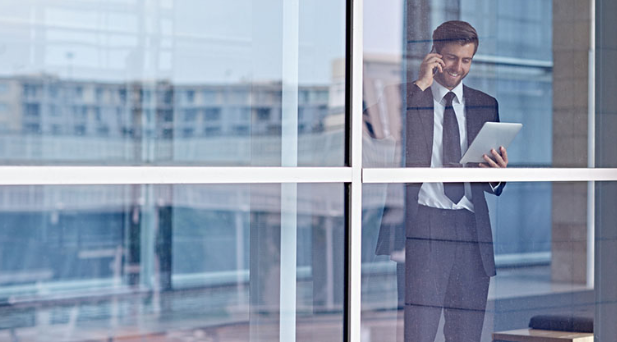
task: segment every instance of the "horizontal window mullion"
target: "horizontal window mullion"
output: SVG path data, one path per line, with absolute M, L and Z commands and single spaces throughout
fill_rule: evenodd
M 520 168 L 494 169 L 468 168 L 368 168 L 363 170 L 363 183 L 409 183 L 432 182 L 498 182 L 502 181 L 517 182 L 551 182 L 574 181 L 617 181 L 617 169 L 601 168 Z
M 99 167 L 93 166 L 6 166 L 0 168 L 0 185 L 101 185 L 124 184 L 224 184 L 259 183 L 343 183 L 352 181 L 352 169 L 348 167 L 177 167 L 145 166 L 125 167 L 103 166 Z
M 86 185 L 109 184 L 229 184 L 252 183 L 348 183 L 354 181 L 352 167 L 172 167 L 150 166 L 121 167 L 107 166 L 0 166 L 0 185 Z M 599 168 L 518 168 L 499 169 L 455 168 L 364 168 L 362 172 L 362 183 L 406 183 L 429 182 L 489 182 L 508 181 L 512 182 L 617 181 L 617 169 Z

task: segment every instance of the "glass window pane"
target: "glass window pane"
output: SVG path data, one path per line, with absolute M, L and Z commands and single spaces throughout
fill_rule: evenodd
M 343 334 L 345 229 L 343 216 L 345 191 L 343 184 L 253 184 L 188 186 L 181 185 L 105 186 L 20 186 L 2 187 L 0 193 L 0 302 L 0 341 L 80 341 L 105 340 L 192 341 L 216 338 L 226 341 L 277 341 L 280 334 L 297 331 L 297 341 L 341 341 Z
M 576 332 L 607 337 L 614 331 L 615 295 L 615 209 L 615 183 L 559 182 L 508 182 L 499 196 L 481 194 L 488 184 L 474 183 L 469 185 L 474 198 L 468 202 L 472 208 L 453 210 L 440 206 L 438 196 L 432 196 L 429 203 L 423 192 L 425 186 L 444 186 L 436 183 L 412 184 L 368 184 L 363 187 L 362 330 L 384 342 L 442 341 L 449 336 L 467 336 L 470 341 L 492 341 L 493 334 L 501 334 L 497 340 L 512 341 L 528 331 L 529 327 L 553 331 L 553 335 Z
M 572 4 L 548 0 L 501 1 L 475 0 L 448 1 L 436 0 L 382 2 L 377 0 L 366 0 L 364 15 L 364 153 L 369 167 L 436 167 L 459 162 L 485 122 L 522 123 L 522 129 L 507 148 L 508 167 L 593 167 L 593 161 L 587 157 L 594 155 L 593 105 L 595 76 L 592 72 L 594 60 L 590 55 L 592 31 L 592 1 L 582 0 Z M 482 161 L 482 153 L 490 154 L 492 145 L 484 143 L 474 163 Z M 451 90 L 456 94 L 452 107 L 447 104 L 444 95 Z M 441 144 L 445 135 L 462 146 L 447 141 Z M 446 108 L 451 108 L 456 121 L 452 121 Z M 442 156 L 444 149 L 453 155 Z M 474 35 L 478 40 L 478 45 L 473 42 Z
M 292 3 L 272 2 L 265 6 L 260 1 L 246 0 L 231 3 L 204 1 L 110 1 L 95 3 L 90 1 L 54 2 L 39 0 L 26 2 L 11 0 L 0 3 L 0 9 L 6 19 L 0 23 L 1 68 L 0 85 L 0 158 L 3 164 L 191 164 L 214 166 L 344 166 L 345 88 L 345 1 L 317 1 Z

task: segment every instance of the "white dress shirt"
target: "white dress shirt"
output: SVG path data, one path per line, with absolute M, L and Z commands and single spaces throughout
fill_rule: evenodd
M 474 213 L 474 207 L 472 201 L 471 187 L 469 183 L 464 183 L 465 195 L 459 202 L 455 204 L 445 195 L 443 183 L 423 183 L 419 192 L 418 203 L 425 206 L 442 209 L 466 209 Z M 433 137 L 431 164 L 430 166 L 437 168 L 443 167 L 443 121 L 446 102 L 444 98 L 450 90 L 441 85 L 435 80 L 431 86 L 431 91 L 433 96 L 434 114 Z M 453 99 L 452 104 L 457 120 L 460 134 L 461 156 L 468 150 L 467 138 L 465 104 L 465 98 L 463 92 L 463 86 L 461 81 L 455 88 L 451 90 L 455 95 Z

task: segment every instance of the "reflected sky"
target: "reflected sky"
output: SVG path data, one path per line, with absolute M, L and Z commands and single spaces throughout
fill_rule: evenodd
M 282 71 L 283 2 L 268 0 L 237 0 L 230 2 L 202 1 L 95 1 L 53 2 L 42 0 L 26 2 L 7 0 L 0 4 L 0 67 L 2 75 L 16 75 L 46 73 L 70 78 L 112 81 L 131 80 L 166 79 L 176 83 L 206 82 L 211 83 L 232 83 L 244 81 L 280 80 Z M 316 0 L 308 2 L 300 2 L 299 16 L 300 82 L 306 84 L 327 83 L 331 80 L 331 61 L 344 57 L 345 1 Z

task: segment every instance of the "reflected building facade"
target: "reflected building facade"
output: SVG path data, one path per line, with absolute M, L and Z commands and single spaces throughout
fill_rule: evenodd
M 274 166 L 280 163 L 280 148 L 274 145 L 282 135 L 281 83 L 261 83 L 218 85 L 174 85 L 167 81 L 152 82 L 110 83 L 69 80 L 43 75 L 6 78 L 0 79 L 0 126 L 2 130 L 1 157 L 7 163 L 39 162 L 46 160 L 50 163 L 100 162 L 119 164 L 180 162 L 205 165 L 263 165 Z M 315 86 L 300 86 L 298 93 L 298 118 L 297 133 L 300 139 L 300 148 L 311 154 L 299 161 L 310 165 L 312 157 L 323 163 L 338 163 L 334 154 L 316 156 L 323 151 L 310 152 L 315 144 L 324 145 L 326 151 L 339 150 L 343 143 L 344 121 L 340 122 L 345 102 L 330 101 L 330 92 L 336 92 L 336 80 L 331 85 Z
M 241 322 L 249 319 L 249 297 L 253 310 L 270 310 L 278 305 L 275 289 L 262 289 L 277 277 L 277 248 L 266 253 L 258 243 L 274 243 L 281 225 L 281 186 L 230 185 L 189 187 L 177 185 L 166 186 L 129 185 L 123 186 L 29 186 L 3 187 L 0 198 L 0 220 L 2 224 L 0 270 L 0 299 L 9 304 L 2 315 L 7 319 L 0 329 L 19 330 L 21 336 L 45 324 L 64 331 L 74 318 L 98 326 L 136 319 L 132 307 L 149 313 L 144 316 L 154 326 L 162 313 L 171 325 L 190 316 L 200 317 L 205 328 L 212 322 Z M 277 165 L 281 159 L 282 83 L 211 85 L 173 85 L 166 81 L 154 82 L 112 83 L 70 80 L 41 75 L 0 79 L 1 156 L 5 164 L 47 163 L 57 165 L 109 163 L 117 165 L 170 164 L 222 166 L 245 165 Z M 341 186 L 299 185 L 297 221 L 299 237 L 303 242 L 298 251 L 299 282 L 298 289 L 304 320 L 311 320 L 314 310 L 343 310 L 344 192 Z M 344 91 L 344 74 L 327 86 L 301 86 L 298 91 L 298 148 L 306 147 L 300 162 L 338 163 L 344 134 L 344 96 L 330 96 L 330 92 Z M 74 338 L 90 338 L 92 330 L 72 331 Z M 249 282 L 252 267 L 264 274 Z M 42 302 L 51 303 L 51 311 L 35 308 Z M 75 310 L 74 301 L 92 310 Z M 334 72 L 341 72 L 345 62 L 340 62 Z M 39 318 L 49 312 L 55 319 Z M 157 329 L 151 326 L 144 328 L 155 334 Z M 342 323 L 333 333 L 342 334 Z M 239 334 L 238 341 L 249 337 Z M 88 300 L 79 303 L 80 295 Z

